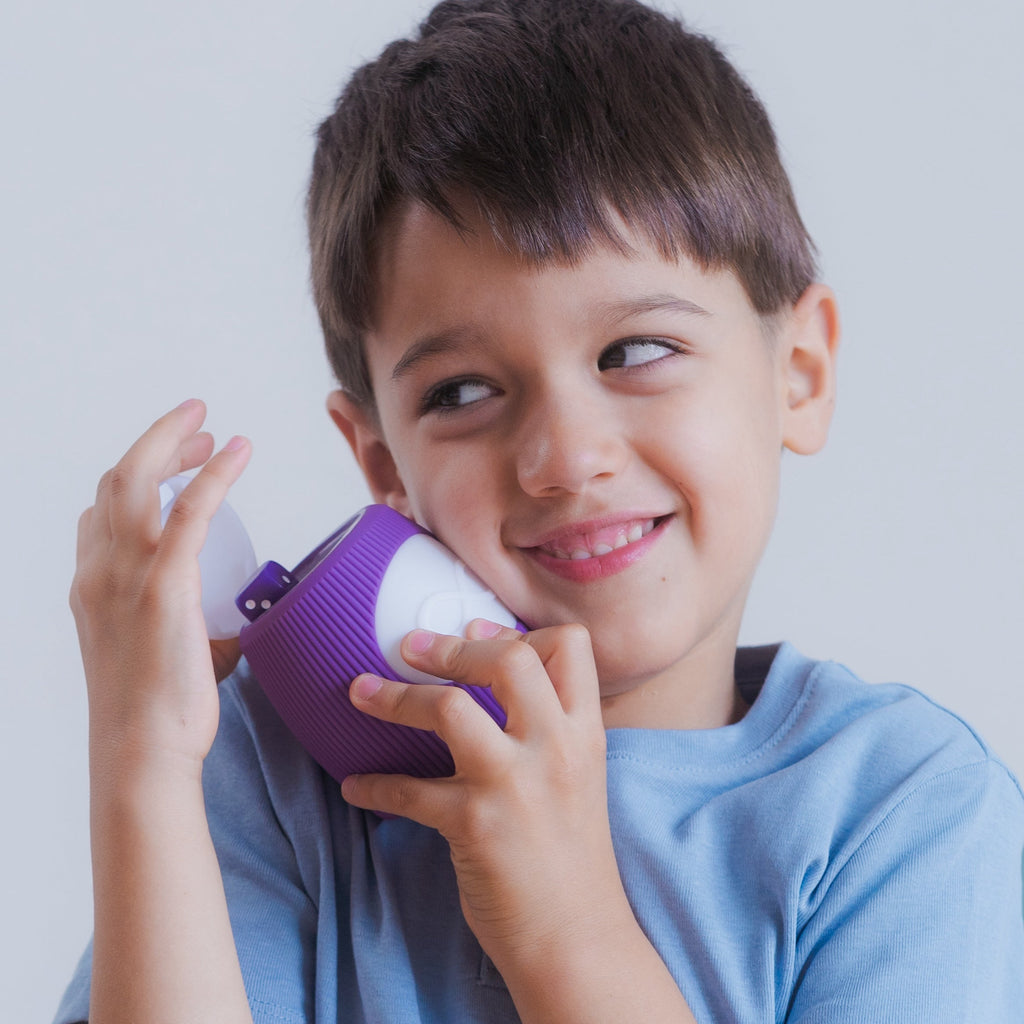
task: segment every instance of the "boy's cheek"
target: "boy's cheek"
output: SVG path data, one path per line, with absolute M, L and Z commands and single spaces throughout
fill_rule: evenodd
M 490 491 L 489 482 L 481 468 L 468 461 L 454 456 L 431 465 L 422 465 L 417 472 L 408 474 L 405 488 L 410 517 L 445 543 L 465 562 L 469 555 L 462 550 L 473 544 L 483 524 L 495 521 L 494 500 L 485 500 Z

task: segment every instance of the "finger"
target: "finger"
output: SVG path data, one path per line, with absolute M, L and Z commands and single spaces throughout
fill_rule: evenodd
M 155 543 L 160 534 L 158 489 L 159 482 L 177 472 L 185 465 L 192 468 L 212 451 L 212 436 L 198 432 L 206 414 L 205 404 L 192 398 L 159 418 L 133 444 L 115 466 L 102 477 L 97 492 L 96 510 L 108 521 L 111 535 L 132 537 L 141 534 L 144 542 Z M 186 458 L 182 459 L 180 454 L 184 448 Z
M 520 630 L 500 624 L 484 618 L 478 618 L 470 621 L 466 628 L 465 636 L 469 639 L 501 639 L 512 640 L 521 639 L 525 636 Z
M 94 539 L 95 527 L 95 507 L 88 507 L 79 518 L 77 526 L 76 553 L 76 564 L 81 564 Z
M 77 620 L 80 605 L 79 598 L 79 584 L 80 576 L 89 553 L 94 545 L 94 531 L 95 509 L 91 507 L 83 512 L 78 521 L 77 530 L 76 553 L 76 569 L 69 592 L 69 604 Z
M 589 631 L 582 624 L 565 624 L 532 631 L 522 636 L 522 642 L 534 649 L 552 683 L 561 706 L 567 714 L 601 719 L 599 683 Z
M 572 624 L 531 631 L 524 634 L 517 629 L 503 626 L 485 619 L 476 619 L 469 623 L 466 633 L 468 639 L 497 639 L 523 642 L 535 651 L 557 694 L 562 708 L 568 713 L 576 713 L 584 709 L 591 714 L 600 716 L 599 689 L 589 632 L 582 625 Z
M 364 673 L 353 680 L 349 690 L 350 700 L 357 709 L 381 720 L 436 733 L 448 746 L 458 770 L 481 770 L 495 759 L 495 740 L 501 738 L 501 730 L 487 712 L 462 688 L 443 684 L 403 683 Z
M 151 546 L 157 544 L 162 528 L 159 516 L 161 510 L 160 493 L 156 484 L 204 464 L 213 454 L 214 440 L 211 433 L 200 431 L 184 440 L 165 465 L 156 474 L 155 478 L 142 467 L 142 472 L 130 481 L 135 486 L 122 490 L 115 501 L 112 494 L 113 487 L 108 487 L 102 497 L 106 508 L 104 520 L 111 535 L 122 537 L 140 536 L 146 545 Z M 123 471 L 127 475 L 132 472 L 129 468 L 119 466 L 109 472 L 108 479 Z
M 527 732 L 544 732 L 555 727 L 563 712 L 556 690 L 536 651 L 516 630 L 509 636 L 487 639 L 466 639 L 420 630 L 413 631 L 402 640 L 401 654 L 408 664 L 425 672 L 461 683 L 488 687 L 507 714 L 506 732 L 519 736 Z
M 251 455 L 251 446 L 247 438 L 235 436 L 215 455 L 214 455 L 180 493 L 169 512 L 160 542 L 157 561 L 197 558 L 205 542 L 210 521 L 225 498 L 229 489 L 242 473 Z
M 421 779 L 403 775 L 383 774 L 350 775 L 342 781 L 341 789 L 344 799 L 352 805 L 387 816 L 405 817 L 437 830 L 450 815 L 449 808 L 459 797 L 457 788 L 451 785 L 451 779 Z
M 159 477 L 161 481 L 203 465 L 212 456 L 214 449 L 214 440 L 213 435 L 205 431 L 201 431 L 184 440 L 176 453 L 173 454 L 170 462 L 161 471 Z
M 232 673 L 240 660 L 241 654 L 239 637 L 233 637 L 220 640 L 210 639 L 210 647 L 216 681 L 220 683 Z
M 119 464 L 101 477 L 97 491 L 95 520 L 97 528 L 102 528 L 107 536 L 130 537 L 140 535 L 144 543 L 151 546 L 157 542 L 161 529 L 159 492 L 155 486 L 153 476 L 142 474 L 136 477 L 132 468 L 126 465 Z M 156 484 L 203 464 L 211 455 L 214 444 L 212 434 L 200 432 L 185 440 L 166 466 L 156 474 Z
M 79 518 L 77 527 L 76 548 L 76 576 L 82 573 L 99 558 L 104 559 L 108 558 L 110 536 L 106 520 L 98 513 L 98 509 L 94 506 L 85 510 Z

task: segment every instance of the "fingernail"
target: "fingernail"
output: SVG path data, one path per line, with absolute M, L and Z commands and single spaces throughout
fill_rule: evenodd
M 350 687 L 350 691 L 353 696 L 363 700 L 367 700 L 371 698 L 378 692 L 382 685 L 382 681 L 379 677 L 369 674 L 362 674 L 353 681 Z
M 414 654 L 422 654 L 428 650 L 434 641 L 436 635 L 429 631 L 421 629 L 415 629 L 407 636 L 406 641 L 409 651 Z
M 246 443 L 246 437 L 236 435 L 231 438 L 224 446 L 223 450 L 229 452 L 237 451 L 243 447 Z
M 195 398 L 189 398 L 182 402 L 177 408 L 180 409 L 184 409 L 198 404 L 199 400 Z
M 476 637 L 483 638 L 491 638 L 495 637 L 501 632 L 503 627 L 501 625 L 485 619 L 476 619 L 471 624 L 473 633 Z

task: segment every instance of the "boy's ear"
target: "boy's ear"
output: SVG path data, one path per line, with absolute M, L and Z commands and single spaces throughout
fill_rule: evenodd
M 783 410 L 783 445 L 798 454 L 813 454 L 825 445 L 834 409 L 836 392 L 836 361 L 840 332 L 838 310 L 834 293 L 826 285 L 815 283 L 807 288 L 791 311 L 778 342 L 783 360 L 785 403 Z
M 375 502 L 385 504 L 406 515 L 410 515 L 408 498 L 394 459 L 385 441 L 373 410 L 354 402 L 344 391 L 337 390 L 330 393 L 327 400 L 327 409 L 335 424 L 347 440 L 363 473 Z

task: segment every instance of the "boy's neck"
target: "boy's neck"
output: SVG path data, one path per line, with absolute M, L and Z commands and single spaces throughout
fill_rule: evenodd
M 749 707 L 735 682 L 736 636 L 715 641 L 709 641 L 692 651 L 683 663 L 677 664 L 623 693 L 602 697 L 602 713 L 606 729 L 622 728 L 679 729 L 683 730 L 714 729 L 733 724 L 743 718 Z

